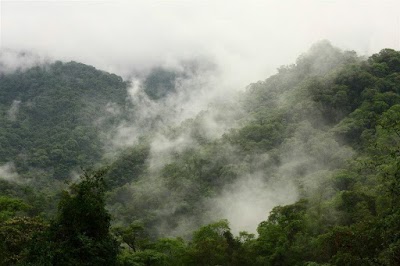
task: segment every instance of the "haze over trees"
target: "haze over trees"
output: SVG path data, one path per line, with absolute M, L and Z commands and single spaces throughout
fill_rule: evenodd
M 201 93 L 194 84 L 199 84 L 202 69 L 183 68 L 182 72 L 159 67 L 152 70 L 138 87 L 122 78 L 76 62 L 56 62 L 0 75 L 0 222 L 0 265 L 400 265 L 400 51 L 384 49 L 368 58 L 359 57 L 355 52 L 341 50 L 324 41 L 314 45 L 292 65 L 280 67 L 275 75 L 249 85 L 246 90 L 223 101 L 214 102 L 194 117 L 176 119 L 182 112 L 178 103 Z M 127 147 L 115 147 L 110 139 L 131 142 Z

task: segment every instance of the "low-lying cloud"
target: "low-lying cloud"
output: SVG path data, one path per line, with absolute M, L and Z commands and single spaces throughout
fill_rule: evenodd
M 36 53 L 29 51 L 20 51 L 8 49 L 3 49 L 1 46 L 0 53 L 0 74 L 8 74 L 14 72 L 18 70 L 23 71 L 32 67 L 37 66 L 41 66 L 51 61 L 50 59 Z
M 2 165 L 0 165 L 0 180 L 5 180 L 11 182 L 20 183 L 21 181 L 21 180 L 16 170 L 15 166 L 13 162 L 9 162 Z
M 1 49 L 9 48 L 16 50 L 33 51 L 45 57 L 49 56 L 54 59 L 80 61 L 127 77 L 134 72 L 158 66 L 171 67 L 185 60 L 205 56 L 212 59 L 222 69 L 226 82 L 242 87 L 251 82 L 264 78 L 275 71 L 276 66 L 290 63 L 313 43 L 322 39 L 328 39 L 333 43 L 345 49 L 354 50 L 362 54 L 371 54 L 385 47 L 400 48 L 399 2 L 394 0 L 372 1 L 353 0 L 325 1 L 310 0 L 292 1 L 160 1 L 156 0 L 128 1 L 3 1 L 1 5 Z
M 294 182 L 288 178 L 276 180 L 268 177 L 266 172 L 256 172 L 258 173 L 249 174 L 241 178 L 237 179 L 234 183 L 226 185 L 221 194 L 216 197 L 207 200 L 209 211 L 207 214 L 212 222 L 217 218 L 229 220 L 233 233 L 237 234 L 241 231 L 245 231 L 254 233 L 259 223 L 263 221 L 267 220 L 270 211 L 276 206 L 294 203 L 298 198 L 298 189 Z
M 160 175 L 161 169 L 170 162 L 175 155 L 198 147 L 200 142 L 195 133 L 201 132 L 207 141 L 217 140 L 230 129 L 236 127 L 242 112 L 238 98 L 248 84 L 267 77 L 275 71 L 276 67 L 293 62 L 298 55 L 308 49 L 311 44 L 322 39 L 329 39 L 334 45 L 366 54 L 374 53 L 385 47 L 400 48 L 400 25 L 398 12 L 400 5 L 399 1 L 354 1 L 201 1 L 197 2 L 177 1 L 116 1 L 2 2 L 1 7 L 0 74 L 21 70 L 53 60 L 74 60 L 93 65 L 100 69 L 116 73 L 133 82 L 128 92 L 130 105 L 125 109 L 110 102 L 104 109 L 109 116 L 118 116 L 125 111 L 125 118 L 114 128 L 103 133 L 103 139 L 111 156 L 125 147 L 136 145 L 141 137 L 150 137 L 150 156 L 148 160 L 149 171 L 145 177 L 129 187 L 132 197 L 140 198 L 139 204 L 146 202 L 147 197 L 166 199 L 161 208 L 152 210 L 155 215 L 170 216 L 185 204 L 182 200 L 194 185 L 188 181 L 184 181 L 178 191 L 169 191 Z M 270 210 L 276 205 L 293 203 L 302 192 L 297 189 L 295 182 L 303 182 L 306 191 L 316 182 L 306 182 L 313 179 L 331 163 L 342 163 L 353 154 L 351 150 L 341 147 L 325 132 L 310 137 L 311 141 L 301 141 L 309 125 L 298 129 L 300 136 L 295 136 L 282 144 L 282 164 L 273 166 L 274 177 L 269 168 L 256 167 L 244 173 L 200 204 L 209 207 L 199 222 L 210 222 L 217 219 L 228 218 L 231 222 L 233 231 L 247 230 L 253 232 L 259 222 L 266 219 Z M 155 66 L 185 72 L 188 76 L 177 81 L 174 92 L 161 99 L 152 99 L 145 93 L 143 83 L 146 76 Z M 168 224 L 160 225 L 160 231 L 176 234 L 192 230 L 199 225 L 198 217 L 188 216 L 181 219 L 177 228 L 171 228 Z M 11 181 L 19 180 L 12 162 L 0 166 L 0 178 Z M 12 121 L 17 116 L 19 103 L 15 101 L 7 114 Z M 184 62 L 200 61 L 200 71 L 191 72 Z M 265 155 L 255 159 L 263 162 L 269 158 Z M 233 156 L 228 161 L 235 164 L 237 159 Z M 327 143 L 316 147 L 313 143 Z M 173 128 L 179 128 L 178 133 L 174 132 Z M 31 51 L 24 54 L 18 51 Z

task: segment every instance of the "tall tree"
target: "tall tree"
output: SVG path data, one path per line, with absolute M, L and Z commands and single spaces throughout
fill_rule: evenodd
M 32 249 L 31 259 L 36 263 L 52 265 L 115 265 L 119 245 L 110 232 L 110 223 L 111 217 L 105 208 L 105 184 L 103 177 L 105 170 L 101 170 L 94 173 L 84 172 L 79 183 L 72 184 L 69 189 L 64 191 L 60 200 L 58 213 L 56 219 L 52 222 L 48 235 L 48 243 L 44 243 L 46 246 L 35 245 Z

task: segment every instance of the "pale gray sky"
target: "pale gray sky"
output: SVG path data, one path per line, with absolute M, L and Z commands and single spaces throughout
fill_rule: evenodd
M 281 65 L 293 63 L 297 56 L 308 49 L 312 43 L 322 39 L 327 39 L 340 48 L 354 50 L 362 54 L 374 53 L 385 47 L 400 49 L 400 0 L 371 0 L 367 1 L 355 0 L 312 0 L 238 1 L 233 0 L 221 1 L 216 0 L 202 1 L 161 0 L 127 1 L 90 1 L 1 1 L 1 48 L 33 51 L 41 55 L 56 59 L 80 61 L 102 69 L 124 75 L 135 69 L 148 68 L 158 64 L 173 65 L 180 60 L 196 57 L 208 57 L 215 61 L 229 78 L 240 86 L 244 86 L 250 82 L 265 78 Z

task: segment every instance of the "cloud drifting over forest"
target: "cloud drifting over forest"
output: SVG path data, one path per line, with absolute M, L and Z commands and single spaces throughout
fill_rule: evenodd
M 200 124 L 196 129 L 201 132 L 212 132 L 206 138 L 213 141 L 235 125 L 230 121 L 242 111 L 237 107 L 232 111 L 221 108 L 223 103 L 236 100 L 231 90 L 244 88 L 250 83 L 268 77 L 278 66 L 293 63 L 297 56 L 319 40 L 326 39 L 342 49 L 356 50 L 361 55 L 374 53 L 385 47 L 400 49 L 400 2 L 392 0 L 380 1 L 343 0 L 257 1 L 185 1 L 181 0 L 159 1 L 88 1 L 9 1 L 1 3 L 0 73 L 44 63 L 50 60 L 73 60 L 92 65 L 100 69 L 116 73 L 132 81 L 129 93 L 133 108 L 131 112 L 135 122 L 125 121 L 109 134 L 105 134 L 112 147 L 124 147 L 135 144 L 139 137 L 151 132 L 155 135 L 150 144 L 149 175 L 130 188 L 132 195 L 148 196 L 165 198 L 165 205 L 154 211 L 161 217 L 172 215 L 192 188 L 189 180 L 179 193 L 168 191 L 158 172 L 168 163 L 174 154 L 182 153 L 185 149 L 198 146 L 192 135 L 195 130 L 185 129 L 181 135 L 170 137 L 166 128 L 170 126 L 179 126 L 182 121 L 193 118 Z M 203 219 L 208 223 L 216 217 L 232 219 L 232 230 L 237 231 L 244 229 L 252 231 L 275 205 L 294 202 L 299 196 L 294 184 L 278 182 L 261 173 L 264 169 L 254 172 L 246 172 L 232 183 L 223 187 L 219 193 L 201 203 L 208 207 Z M 142 77 L 154 67 L 180 70 L 183 61 L 207 61 L 214 67 L 210 73 L 206 69 L 187 78 L 176 86 L 176 93 L 160 101 L 153 101 L 146 96 L 141 85 L 142 80 L 136 80 L 135 76 Z M 299 164 L 307 166 L 306 176 L 317 175 L 323 168 L 325 156 L 307 156 L 304 147 L 293 140 L 287 144 L 289 152 L 281 166 L 275 165 L 278 177 L 286 178 L 296 175 L 291 172 Z M 348 159 L 343 154 L 352 154 L 352 151 L 340 149 L 335 143 L 327 142 L 328 137 L 322 134 L 317 136 L 330 152 L 335 151 L 339 159 Z M 4 164 L 0 169 L 3 179 L 17 179 L 13 164 Z M 193 217 L 183 217 L 176 233 L 198 225 Z M 120 107 L 110 102 L 105 108 L 111 115 L 119 115 Z M 15 101 L 8 114 L 11 121 L 17 113 L 19 102 Z M 233 165 L 238 159 L 234 157 L 225 159 Z M 160 121 L 152 126 L 148 121 Z M 167 226 L 164 231 L 172 231 Z

